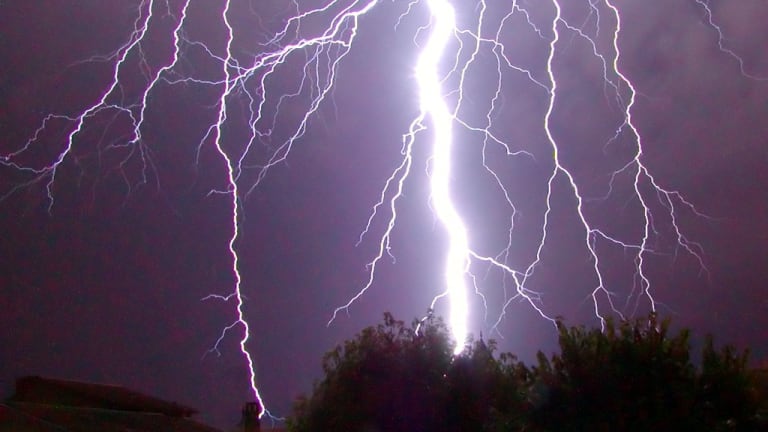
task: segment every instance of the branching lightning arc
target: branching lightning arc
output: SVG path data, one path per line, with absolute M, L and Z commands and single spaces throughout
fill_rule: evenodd
M 406 75 L 415 79 L 420 106 L 403 138 L 400 162 L 386 180 L 358 241 L 373 235 L 375 221 L 387 220 L 377 242 L 377 253 L 369 260 L 366 284 L 331 314 L 329 325 L 373 286 L 380 260 L 392 255 L 391 240 L 407 180 L 414 169 L 414 147 L 431 142 L 428 170 L 431 191 L 430 206 L 449 242 L 445 252 L 444 287 L 428 307 L 435 308 L 443 299 L 449 304 L 448 321 L 459 353 L 467 337 L 470 314 L 469 298 L 474 295 L 486 302 L 474 270 L 497 271 L 505 275 L 505 300 L 493 327 L 497 329 L 512 301 L 525 301 L 545 319 L 552 321 L 532 280 L 552 242 L 553 209 L 558 181 L 568 188 L 595 282 L 591 295 L 594 313 L 602 323 L 607 314 L 625 315 L 644 298 L 653 311 L 658 307 L 651 288 L 648 257 L 656 253 L 662 220 L 667 221 L 677 250 L 690 254 L 706 273 L 701 247 L 687 237 L 678 219 L 684 213 L 705 217 L 678 191 L 663 185 L 645 162 L 642 134 L 633 115 L 639 92 L 622 67 L 621 39 L 623 18 L 616 0 L 583 0 L 584 20 L 576 25 L 564 15 L 560 0 L 533 7 L 522 1 L 496 2 L 478 0 L 469 20 L 447 0 L 326 0 L 319 6 L 308 6 L 299 1 L 286 1 L 288 17 L 262 40 L 253 42 L 254 50 L 246 59 L 234 46 L 248 42 L 239 37 L 234 0 L 219 0 L 219 14 L 212 17 L 225 34 L 224 46 L 190 38 L 187 31 L 190 9 L 199 6 L 196 0 L 140 0 L 132 29 L 124 43 L 109 55 L 85 60 L 110 64 L 112 77 L 93 102 L 74 114 L 48 113 L 28 140 L 0 157 L 0 166 L 25 178 L 1 193 L 3 200 L 24 188 L 41 187 L 47 192 L 49 212 L 55 203 L 54 188 L 64 163 L 77 162 L 76 149 L 85 130 L 101 127 L 109 134 L 104 117 L 130 122 L 130 135 L 112 137 L 100 151 L 119 151 L 118 171 L 124 176 L 128 192 L 157 178 L 150 147 L 143 137 L 153 97 L 160 87 L 188 86 L 216 89 L 216 115 L 193 148 L 212 146 L 226 164 L 225 187 L 210 193 L 226 197 L 232 213 L 229 249 L 235 284 L 230 294 L 213 294 L 205 298 L 235 303 L 235 320 L 224 329 L 212 352 L 230 331 L 241 330 L 240 347 L 249 368 L 251 389 L 263 408 L 253 361 L 247 347 L 250 334 L 246 317 L 238 250 L 244 199 L 276 168 L 286 161 L 309 129 L 311 120 L 325 104 L 330 104 L 345 57 L 354 48 L 363 24 L 381 7 L 399 7 L 401 12 L 393 26 L 399 31 L 411 31 L 419 62 Z M 613 136 L 606 139 L 605 147 L 618 140 L 631 140 L 633 149 L 610 172 L 601 201 L 614 195 L 619 184 L 630 184 L 631 201 L 639 206 L 638 237 L 625 238 L 602 226 L 586 209 L 591 203 L 578 176 L 562 157 L 564 146 L 551 124 L 561 97 L 556 61 L 576 41 L 587 46 L 594 61 L 601 65 L 605 98 L 620 112 Z M 453 190 L 454 136 L 458 130 L 477 138 L 484 169 L 510 213 L 505 247 L 490 253 L 472 242 L 472 228 L 464 220 Z M 492 160 L 500 151 L 506 158 L 522 158 L 548 167 L 537 245 L 524 263 L 511 259 L 517 210 L 503 170 Z M 540 124 L 551 159 L 546 162 L 522 145 L 505 139 L 498 120 L 505 100 L 504 81 L 510 73 L 522 79 L 545 101 Z M 631 255 L 634 269 L 629 279 L 633 289 L 623 307 L 604 279 L 604 249 Z M 546 57 L 538 69 L 515 61 L 504 35 L 512 27 L 546 47 Z M 733 59 L 744 78 L 762 79 L 747 71 L 744 61 L 727 46 L 707 1 L 693 0 L 716 39 L 721 53 Z M 494 87 L 481 116 L 467 114 L 479 105 L 469 89 L 482 59 L 496 64 L 482 76 Z M 234 104 L 247 106 L 247 140 L 228 143 L 225 130 L 243 118 L 229 115 Z M 169 54 L 161 62 L 145 55 L 151 32 L 166 31 Z M 189 73 L 184 65 L 193 54 L 218 66 L 216 75 Z M 276 89 L 275 80 L 300 63 L 301 72 L 290 90 Z M 44 163 L 30 162 L 28 155 L 47 145 L 62 149 Z M 266 149 L 260 143 L 277 137 L 278 121 L 292 125 L 280 144 Z M 307 101 L 301 115 L 295 118 L 281 112 L 283 105 L 296 100 Z M 63 125 L 68 129 L 62 142 L 50 143 L 49 129 Z M 137 176 L 126 173 L 137 160 L 141 168 Z M 465 21 L 473 21 L 473 28 L 461 27 Z M 134 88 L 139 69 L 140 90 Z M 266 152 L 262 163 L 252 162 Z M 428 19 L 414 27 L 408 23 L 421 20 Z

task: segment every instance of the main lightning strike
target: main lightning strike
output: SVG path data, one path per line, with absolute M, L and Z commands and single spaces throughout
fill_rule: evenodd
M 422 116 L 429 115 L 433 126 L 432 170 L 430 183 L 432 203 L 436 215 L 445 227 L 449 240 L 444 272 L 447 298 L 450 304 L 449 323 L 456 345 L 455 350 L 456 355 L 462 351 L 467 337 L 467 326 L 468 312 L 466 279 L 469 268 L 469 244 L 465 225 L 458 213 L 452 200 L 450 191 L 453 137 L 452 132 L 452 116 L 443 98 L 438 67 L 447 43 L 455 28 L 454 9 L 444 0 L 428 0 L 428 5 L 433 21 L 433 29 L 429 39 L 420 56 L 416 70 Z
M 449 327 L 456 344 L 454 352 L 458 354 L 463 351 L 467 336 L 468 304 L 467 300 L 468 292 L 466 281 L 470 265 L 469 246 L 466 227 L 455 207 L 450 190 L 453 140 L 452 127 L 454 117 L 444 100 L 439 65 L 447 45 L 456 28 L 454 8 L 445 0 L 426 0 L 431 19 L 431 32 L 425 45 L 421 50 L 415 71 L 415 75 L 419 91 L 420 113 L 412 122 L 409 131 L 404 138 L 403 161 L 389 178 L 358 242 L 362 241 L 363 236 L 367 233 L 379 207 L 383 205 L 387 191 L 392 184 L 396 184 L 396 191 L 390 202 L 391 217 L 379 243 L 379 252 L 369 265 L 369 277 L 365 286 L 344 305 L 336 308 L 328 324 L 332 324 L 340 311 L 346 310 L 373 285 L 377 265 L 385 253 L 392 256 L 390 248 L 390 235 L 396 223 L 397 214 L 396 203 L 402 195 L 403 183 L 410 173 L 413 159 L 412 152 L 417 133 L 428 129 L 432 131 L 432 141 L 430 184 L 431 200 L 435 215 L 443 224 L 449 243 L 446 254 L 444 272 L 445 292 L 435 297 L 430 306 L 431 311 L 439 298 L 447 297 L 449 304 Z M 427 118 L 431 123 L 431 128 L 426 125 Z M 409 4 L 409 11 L 416 2 Z
M 623 18 L 614 0 L 585 0 L 586 18 L 577 26 L 564 17 L 560 0 L 550 0 L 551 14 L 538 18 L 521 3 L 513 0 L 494 25 L 488 11 L 489 0 L 478 0 L 476 27 L 469 29 L 459 27 L 454 6 L 447 0 L 410 0 L 394 26 L 398 27 L 421 5 L 428 11 L 429 22 L 415 31 L 414 40 L 419 49 L 418 62 L 412 71 L 418 88 L 419 110 L 403 137 L 400 161 L 386 180 L 357 243 L 372 233 L 374 220 L 389 216 L 368 269 L 367 281 L 347 303 L 334 310 L 328 325 L 373 286 L 380 260 L 393 256 L 391 238 L 406 182 L 414 165 L 414 148 L 425 134 L 432 140 L 428 167 L 431 207 L 448 240 L 442 276 L 444 290 L 432 300 L 431 309 L 443 298 L 449 303 L 448 320 L 458 353 L 463 350 L 469 327 L 469 299 L 473 293 L 486 300 L 472 271 L 476 265 L 503 274 L 504 300 L 492 329 L 498 330 L 513 300 L 523 300 L 550 322 L 534 277 L 544 260 L 544 250 L 551 246 L 555 181 L 566 180 L 594 282 L 590 295 L 595 316 L 602 322 L 606 313 L 624 315 L 631 300 L 646 299 L 652 311 L 657 309 L 648 269 L 648 256 L 657 253 L 653 240 L 660 237 L 656 213 L 661 205 L 675 241 L 675 254 L 679 249 L 692 256 L 706 273 L 700 245 L 687 238 L 679 223 L 681 212 L 703 216 L 679 191 L 663 186 L 644 161 L 644 143 L 634 115 L 638 91 L 622 68 L 621 43 Z M 268 414 L 258 389 L 255 363 L 247 347 L 250 335 L 242 286 L 239 250 L 243 211 L 242 202 L 274 168 L 286 161 L 309 127 L 309 121 L 331 97 L 339 68 L 356 42 L 362 18 L 376 9 L 379 0 L 327 0 L 323 6 L 303 9 L 299 1 L 290 1 L 291 14 L 277 30 L 256 43 L 259 50 L 246 56 L 234 46 L 239 42 L 232 0 L 222 0 L 218 21 L 225 34 L 225 47 L 217 49 L 202 41 L 190 40 L 185 29 L 193 0 L 180 1 L 175 14 L 169 1 L 141 0 L 127 41 L 110 55 L 90 60 L 113 62 L 110 79 L 96 100 L 75 114 L 48 114 L 29 139 L 17 149 L 0 155 L 0 166 L 30 177 L 0 194 L 0 201 L 23 188 L 42 183 L 47 194 L 49 211 L 54 202 L 53 189 L 63 162 L 74 159 L 79 137 L 97 116 L 108 115 L 127 119 L 131 126 L 128 138 L 97 150 L 125 150 L 119 165 L 129 193 L 158 175 L 143 133 L 153 95 L 160 86 L 200 86 L 216 90 L 215 115 L 197 144 L 197 154 L 210 145 L 225 164 L 224 187 L 210 194 L 224 197 L 230 209 L 231 234 L 227 245 L 234 285 L 231 292 L 204 297 L 235 303 L 235 320 L 225 327 L 210 352 L 216 352 L 229 331 L 242 330 L 239 347 L 248 365 L 250 387 L 264 414 Z M 554 132 L 555 111 L 561 95 L 555 61 L 564 48 L 565 34 L 588 45 L 588 50 L 601 67 L 606 98 L 622 113 L 613 137 L 606 138 L 606 147 L 622 136 L 630 136 L 633 148 L 611 172 L 602 201 L 613 195 L 620 179 L 631 179 L 630 198 L 640 206 L 639 238 L 622 238 L 590 218 L 586 209 L 590 202 L 563 154 L 564 147 Z M 457 129 L 479 137 L 483 169 L 500 194 L 498 201 L 510 210 L 505 245 L 499 250 L 486 250 L 470 241 L 471 228 L 463 221 L 452 196 L 454 137 Z M 513 260 L 512 251 L 519 247 L 512 239 L 518 212 L 503 173 L 490 162 L 493 147 L 508 157 L 526 158 L 546 166 L 546 190 L 535 247 L 528 258 Z M 540 160 L 524 145 L 511 145 L 497 126 L 504 97 L 504 75 L 509 73 L 522 78 L 546 101 L 540 124 L 552 159 Z M 632 256 L 634 272 L 625 308 L 615 304 L 616 293 L 605 281 L 601 245 L 618 248 Z M 513 21 L 548 48 L 542 74 L 511 57 L 502 33 Z M 496 64 L 489 74 L 494 94 L 487 100 L 480 120 L 465 117 L 473 69 L 484 55 Z M 71 125 L 58 154 L 45 164 L 24 163 L 24 157 L 42 143 L 45 133 L 55 121 Z M 154 65 L 144 56 L 150 31 L 159 19 L 173 18 L 167 59 Z M 742 75 L 752 79 L 764 79 L 748 72 L 744 60 L 724 44 L 724 37 L 706 0 L 692 0 L 703 9 L 707 25 L 717 33 L 719 50 L 737 61 Z M 181 73 L 180 61 L 194 49 L 219 66 L 215 77 Z M 230 110 L 245 100 L 247 140 L 233 146 L 226 143 L 226 130 L 238 124 Z M 303 65 L 300 78 L 286 89 L 274 90 L 273 83 L 297 61 Z M 130 66 L 137 60 L 145 82 L 137 95 L 125 94 Z M 281 109 L 290 101 L 307 102 L 294 123 L 283 119 Z M 140 161 L 141 171 L 136 182 L 128 181 L 127 165 L 134 157 Z M 253 162 L 264 143 L 273 138 L 277 143 L 258 164 Z M 598 43 L 604 25 L 610 26 L 610 48 Z M 291 123 L 284 137 L 277 134 L 281 122 Z M 427 40 L 422 47 L 416 40 L 428 29 Z

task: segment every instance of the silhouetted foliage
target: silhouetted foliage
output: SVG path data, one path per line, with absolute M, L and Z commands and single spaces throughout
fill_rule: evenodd
M 582 327 L 567 327 L 558 323 L 560 352 L 548 358 L 539 352 L 538 365 L 532 370 L 535 378 L 531 391 L 531 401 L 534 407 L 529 424 L 533 430 L 606 431 L 696 431 L 756 430 L 757 401 L 753 380 L 747 366 L 747 353 L 738 353 L 730 346 L 717 351 L 709 337 L 704 348 L 701 367 L 698 371 L 690 360 L 689 333 L 686 329 L 675 335 L 669 335 L 669 320 L 659 322 L 654 314 L 645 319 L 634 321 L 623 321 L 617 326 L 609 319 L 604 330 L 586 330 Z
M 300 398 L 295 404 L 294 415 L 289 421 L 290 430 L 299 432 L 310 431 L 445 431 L 482 430 L 482 425 L 496 421 L 501 423 L 515 420 L 523 403 L 524 387 L 515 385 L 518 363 L 510 355 L 498 360 L 493 357 L 494 344 L 481 341 L 469 345 L 462 355 L 454 357 L 453 348 L 448 331 L 442 321 L 431 317 L 422 323 L 417 334 L 417 321 L 409 327 L 385 313 L 383 324 L 365 329 L 354 338 L 326 354 L 323 360 L 324 379 L 315 384 L 312 396 Z
M 759 401 L 754 375 L 747 369 L 747 355 L 727 346 L 718 351 L 709 337 L 702 352 L 701 368 L 696 368 L 690 359 L 689 332 L 685 330 L 670 336 L 668 321 L 658 321 L 655 315 L 637 321 L 606 322 L 604 330 L 567 327 L 558 321 L 560 352 L 549 357 L 539 352 L 537 364 L 529 369 L 509 353 L 497 354 L 494 340 L 469 342 L 464 352 L 456 356 L 446 327 L 441 320 L 431 317 L 420 324 L 415 320 L 409 327 L 386 313 L 382 324 L 364 329 L 360 334 L 326 354 L 323 360 L 324 378 L 315 384 L 312 394 L 297 401 L 288 426 L 293 432 L 320 431 L 495 431 L 765 431 L 758 423 Z
M 442 404 L 444 420 L 441 430 L 448 431 L 480 431 L 515 430 L 523 425 L 526 409 L 527 383 L 530 376 L 528 369 L 511 354 L 503 353 L 495 358 L 496 343 L 492 340 L 485 342 L 481 340 L 474 343 L 470 343 L 462 354 L 454 358 L 446 376 L 446 398 Z
M 719 351 L 715 349 L 712 336 L 708 336 L 702 353 L 702 369 L 697 381 L 697 403 L 698 413 L 706 421 L 717 425 L 719 430 L 751 430 L 758 420 L 755 416 L 760 407 L 758 384 L 755 374 L 748 369 L 748 352 L 738 352 L 731 346 L 725 346 Z M 763 421 L 761 430 L 768 430 L 768 425 Z

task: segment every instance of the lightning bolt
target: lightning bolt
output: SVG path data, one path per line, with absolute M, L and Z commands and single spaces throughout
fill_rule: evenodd
M 438 66 L 446 46 L 456 26 L 453 8 L 445 0 L 428 0 L 428 4 L 433 20 L 433 29 L 429 40 L 423 50 L 416 69 L 416 77 L 420 91 L 421 111 L 420 121 L 425 115 L 429 115 L 433 125 L 433 140 L 431 181 L 432 203 L 437 216 L 443 224 L 449 236 L 449 243 L 444 273 L 446 291 L 450 304 L 449 323 L 454 339 L 457 343 L 455 352 L 460 354 L 467 336 L 467 324 L 468 312 L 466 279 L 469 266 L 469 244 L 465 225 L 454 205 L 450 192 L 452 148 L 453 144 L 452 127 L 452 115 L 442 95 Z
M 633 116 L 639 91 L 622 67 L 622 16 L 615 0 L 583 0 L 584 18 L 576 23 L 565 15 L 562 2 L 555 0 L 535 6 L 520 1 L 498 3 L 478 0 L 474 11 L 462 16 L 448 0 L 393 1 L 403 8 L 394 26 L 399 31 L 423 9 L 430 19 L 413 30 L 413 41 L 420 54 L 412 73 L 418 89 L 419 108 L 402 139 L 400 160 L 383 185 L 358 240 L 358 245 L 374 234 L 374 221 L 385 219 L 363 286 L 331 314 L 329 325 L 373 287 L 379 265 L 384 258 L 394 259 L 391 242 L 406 184 L 415 163 L 414 147 L 431 141 L 429 160 L 425 161 L 430 181 L 430 205 L 448 240 L 443 273 L 444 287 L 428 306 L 433 310 L 443 298 L 449 303 L 448 320 L 458 354 L 463 349 L 470 323 L 470 298 L 477 295 L 489 311 L 480 275 L 496 272 L 502 275 L 503 301 L 492 328 L 498 332 L 512 302 L 525 302 L 551 322 L 536 275 L 556 239 L 552 233 L 558 183 L 566 185 L 594 283 L 589 296 L 595 316 L 603 323 L 606 314 L 632 314 L 644 298 L 651 310 L 657 310 L 649 270 L 649 257 L 662 253 L 663 221 L 674 240 L 674 254 L 681 251 L 692 257 L 707 275 L 701 246 L 687 237 L 679 221 L 684 213 L 706 218 L 681 192 L 665 185 L 646 164 L 641 130 Z M 76 149 L 85 130 L 103 128 L 97 154 L 110 152 L 120 155 L 113 169 L 125 180 L 126 196 L 147 183 L 162 187 L 151 149 L 144 135 L 153 98 L 160 87 L 203 88 L 216 92 L 213 117 L 195 146 L 198 158 L 204 148 L 213 148 L 225 165 L 222 187 L 209 194 L 224 197 L 230 210 L 231 233 L 227 249 L 235 282 L 230 293 L 209 295 L 203 299 L 234 303 L 234 320 L 225 327 L 209 352 L 218 353 L 220 344 L 232 331 L 240 331 L 240 349 L 248 367 L 251 391 L 262 408 L 260 415 L 268 414 L 258 388 L 255 362 L 247 348 L 250 337 L 239 257 L 244 201 L 272 171 L 286 162 L 324 104 L 331 104 L 339 69 L 354 46 L 362 23 L 382 2 L 375 0 L 328 0 L 318 7 L 309 7 L 295 0 L 285 2 L 284 20 L 274 29 L 260 21 L 260 40 L 243 39 L 232 0 L 219 0 L 215 19 L 224 34 L 224 45 L 190 38 L 190 10 L 204 2 L 140 0 L 127 40 L 114 52 L 79 62 L 111 64 L 110 79 L 96 99 L 73 114 L 47 114 L 28 140 L 12 150 L 0 154 L 0 166 L 25 178 L 0 193 L 0 201 L 23 189 L 41 184 L 47 195 L 49 213 L 54 205 L 54 188 L 64 162 L 79 163 Z M 632 149 L 610 168 L 601 197 L 588 197 L 583 179 L 568 163 L 569 148 L 555 128 L 563 78 L 555 66 L 560 56 L 577 43 L 586 44 L 592 59 L 599 64 L 606 103 L 619 112 L 613 135 L 605 137 L 604 149 L 620 141 L 631 141 Z M 473 231 L 462 218 L 459 202 L 454 199 L 457 132 L 476 138 L 484 172 L 509 214 L 502 247 L 489 248 L 472 239 Z M 535 247 L 525 257 L 516 241 L 520 216 L 510 178 L 508 159 L 547 167 Z M 540 119 L 546 157 L 531 144 L 510 138 L 503 123 L 516 122 L 504 109 L 509 97 L 504 90 L 511 80 L 521 80 L 544 101 Z M 594 206 L 618 196 L 639 206 L 636 236 L 621 236 L 594 217 Z M 633 271 L 628 280 L 632 288 L 623 306 L 617 302 L 618 292 L 605 281 L 605 255 L 617 251 L 632 257 Z M 693 0 L 704 12 L 705 22 L 716 36 L 721 53 L 736 61 L 742 77 L 757 80 L 766 79 L 748 71 L 745 60 L 729 47 L 707 1 Z M 544 49 L 543 63 L 526 65 L 517 58 L 508 39 L 512 28 L 518 38 L 529 38 Z M 158 45 L 150 35 L 163 30 L 163 60 L 154 60 L 146 53 Z M 184 63 L 202 59 L 216 66 L 216 72 L 187 70 Z M 474 87 L 479 80 L 491 86 L 490 96 L 475 94 Z M 62 141 L 51 140 L 51 130 L 62 126 L 68 131 Z M 129 133 L 112 132 L 110 124 L 128 121 Z M 54 158 L 41 158 L 36 151 L 47 146 L 56 150 Z M 135 162 L 141 167 L 136 175 L 131 172 Z M 257 48 L 244 51 L 242 43 Z M 604 43 L 606 28 L 610 43 Z

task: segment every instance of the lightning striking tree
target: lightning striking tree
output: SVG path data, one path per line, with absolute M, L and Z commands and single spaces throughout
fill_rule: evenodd
M 687 237 L 680 220 L 685 215 L 702 216 L 685 196 L 659 179 L 645 161 L 643 135 L 634 115 L 639 93 L 622 66 L 621 38 L 625 19 L 615 0 L 586 0 L 567 5 L 555 0 L 541 4 L 479 0 L 469 7 L 444 0 L 329 0 L 322 2 L 287 1 L 276 21 L 259 14 L 260 2 L 250 4 L 261 27 L 254 31 L 242 23 L 233 0 L 203 6 L 196 0 L 138 0 L 135 21 L 123 44 L 107 55 L 89 58 L 84 61 L 110 65 L 110 78 L 90 103 L 71 113 L 47 113 L 28 140 L 0 153 L 0 167 L 20 179 L 1 192 L 4 199 L 26 188 L 44 188 L 50 211 L 55 205 L 55 190 L 65 164 L 78 164 L 81 142 L 95 130 L 102 136 L 95 153 L 116 155 L 111 168 L 124 178 L 128 194 L 141 185 L 158 181 L 151 145 L 144 138 L 154 97 L 165 88 L 205 89 L 215 93 L 215 113 L 196 142 L 184 143 L 199 154 L 212 146 L 225 164 L 224 187 L 210 192 L 226 197 L 231 211 L 231 234 L 228 251 L 235 282 L 231 292 L 206 297 L 233 302 L 236 315 L 215 346 L 233 329 L 241 330 L 240 347 L 251 371 L 250 380 L 255 397 L 260 400 L 252 358 L 245 346 L 250 336 L 240 276 L 239 248 L 244 202 L 268 175 L 290 159 L 323 107 L 332 105 L 338 76 L 366 21 L 374 18 L 380 8 L 397 8 L 400 17 L 391 25 L 399 32 L 409 32 L 419 59 L 406 74 L 414 75 L 420 105 L 403 137 L 400 161 L 386 180 L 359 239 L 377 235 L 377 251 L 370 259 L 366 283 L 331 315 L 330 323 L 372 287 L 381 261 L 392 254 L 392 237 L 414 163 L 425 166 L 430 178 L 430 205 L 447 239 L 443 284 L 428 307 L 442 308 L 441 298 L 448 303 L 448 324 L 460 350 L 472 316 L 467 299 L 476 294 L 484 303 L 487 290 L 475 275 L 497 271 L 503 282 L 503 300 L 493 327 L 499 327 L 511 302 L 521 299 L 554 324 L 541 300 L 541 288 L 534 279 L 550 248 L 556 247 L 556 206 L 568 206 L 575 220 L 572 224 L 592 268 L 591 300 L 596 317 L 632 314 L 644 301 L 649 309 L 656 310 L 648 259 L 654 254 L 682 251 L 692 257 L 706 273 L 702 249 Z M 599 145 L 607 157 L 594 162 L 600 175 L 590 177 L 570 166 L 567 156 L 580 151 L 554 125 L 560 106 L 569 97 L 561 90 L 570 72 L 557 66 L 575 43 L 587 48 L 592 64 L 598 66 L 608 133 Z M 505 210 L 504 244 L 488 247 L 472 240 L 476 228 L 462 219 L 466 208 L 455 195 L 458 138 L 476 150 L 484 173 Z M 546 175 L 525 189 L 540 191 L 539 209 L 531 210 L 538 225 L 534 248 L 522 252 L 515 169 L 522 161 L 545 167 Z M 729 47 L 707 1 L 693 0 L 717 41 L 721 54 L 733 59 L 744 79 L 762 79 Z M 224 42 L 196 38 L 189 29 L 193 9 L 205 9 L 209 21 L 224 30 Z M 621 293 L 604 276 L 612 256 L 628 256 L 632 266 L 622 284 L 633 288 Z M 538 136 L 525 140 L 513 133 L 516 101 L 539 122 Z M 627 235 L 610 222 L 621 215 L 597 216 L 610 200 L 622 200 L 632 207 L 626 222 L 635 224 Z M 530 40 L 530 49 L 541 49 L 537 61 L 523 58 L 519 39 Z M 414 149 L 432 143 L 426 159 L 420 160 Z M 163 48 L 152 47 L 158 37 L 165 41 Z M 205 63 L 206 67 L 189 68 L 191 63 Z M 64 129 L 63 138 L 50 131 Z M 376 234 L 378 221 L 385 227 Z M 517 85 L 519 95 L 509 93 Z

